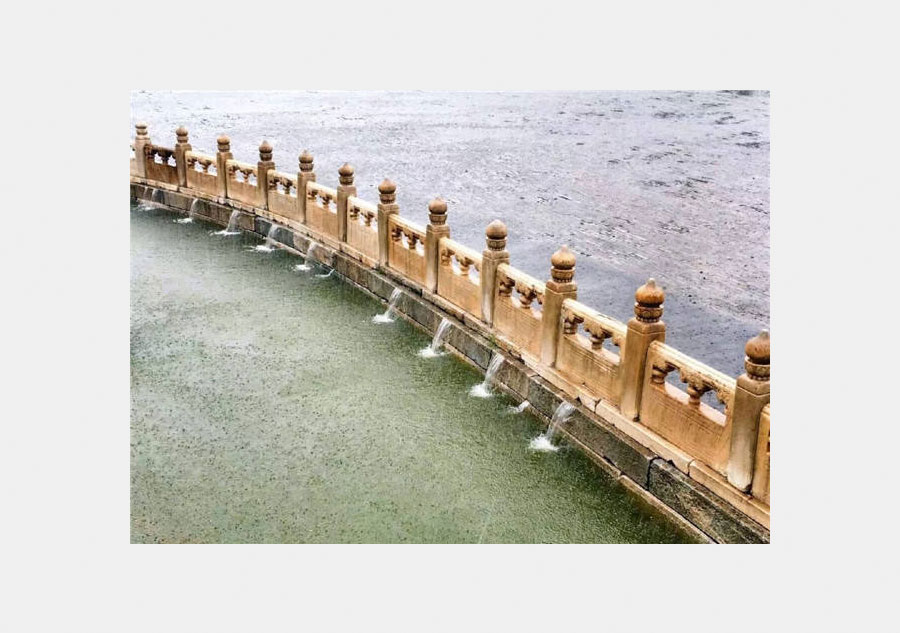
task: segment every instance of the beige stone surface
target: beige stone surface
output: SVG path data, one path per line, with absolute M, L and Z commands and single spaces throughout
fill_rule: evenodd
M 682 354 L 676 350 L 660 342 L 654 342 L 649 346 L 640 413 L 640 423 L 696 458 L 702 460 L 716 470 L 723 473 L 728 463 L 731 438 L 731 412 L 736 381 Z M 715 391 L 719 399 L 725 403 L 727 414 L 723 414 L 700 400 L 700 395 L 707 390 Z M 687 383 L 687 391 L 683 391 L 664 381 L 667 373 L 677 370 L 682 381 Z
M 391 214 L 388 225 L 391 239 L 388 259 L 388 263 L 390 267 L 420 285 L 424 285 L 426 280 L 425 229 L 403 219 L 397 214 Z
M 156 181 L 170 185 L 178 186 L 178 180 L 174 150 L 160 146 L 149 144 L 145 146 L 146 157 L 145 160 L 146 178 L 152 181 Z
M 260 200 L 259 189 L 256 184 L 253 184 L 256 179 L 257 170 L 255 166 L 237 161 L 232 159 L 225 162 L 228 198 L 258 208 Z
M 186 186 L 191 189 L 213 196 L 217 196 L 217 181 L 216 158 L 195 153 L 191 151 L 185 153 L 186 169 Z
M 481 266 L 481 255 L 454 241 L 449 238 L 442 238 L 439 242 L 440 257 L 437 293 L 441 296 L 477 318 L 481 318 L 481 295 L 480 284 L 472 279 L 472 270 L 479 271 Z
M 767 505 L 770 503 L 770 406 L 768 403 L 763 409 L 760 416 L 759 429 L 752 486 L 752 495 Z

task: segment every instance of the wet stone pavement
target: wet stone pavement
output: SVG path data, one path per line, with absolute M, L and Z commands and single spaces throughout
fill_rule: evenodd
M 147 121 L 153 142 L 173 147 L 175 127 L 187 125 L 194 150 L 214 155 L 216 135 L 229 134 L 236 159 L 256 163 L 260 141 L 270 140 L 278 169 L 292 173 L 297 171 L 297 156 L 303 148 L 313 152 L 319 182 L 335 186 L 338 168 L 345 160 L 354 165 L 359 195 L 376 203 L 378 183 L 386 176 L 398 183 L 397 199 L 404 216 L 425 225 L 428 201 L 439 194 L 448 200 L 452 237 L 482 250 L 486 225 L 497 217 L 507 223 L 512 264 L 540 279 L 548 278 L 550 255 L 564 242 L 576 252 L 579 300 L 622 321 L 630 318 L 634 289 L 652 275 L 666 288 L 667 343 L 732 376 L 742 372 L 743 343 L 769 322 L 769 94 L 765 92 L 531 92 L 527 93 L 309 92 L 172 93 L 139 91 L 131 94 L 131 137 L 135 121 Z

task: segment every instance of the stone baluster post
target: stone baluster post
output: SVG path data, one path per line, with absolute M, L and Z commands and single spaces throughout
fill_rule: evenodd
M 152 143 L 148 133 L 147 123 L 140 122 L 135 125 L 136 132 L 134 144 L 134 149 L 136 166 L 136 170 L 139 177 L 146 178 L 146 160 L 145 147 Z
M 493 323 L 497 270 L 500 264 L 510 262 L 510 253 L 506 250 L 507 226 L 497 218 L 488 225 L 485 232 L 487 248 L 482 252 L 482 268 L 480 278 L 482 291 L 481 304 L 483 321 L 490 327 Z
M 380 196 L 380 201 L 377 207 L 378 239 L 379 249 L 379 265 L 383 267 L 387 267 L 391 240 L 389 227 L 389 216 L 399 212 L 399 207 L 396 203 L 396 184 L 388 179 L 384 179 L 378 187 Z
M 749 490 L 752 482 L 758 441 L 760 413 L 770 398 L 770 343 L 768 330 L 764 330 L 759 334 L 748 341 L 745 347 L 745 373 L 737 378 L 732 414 L 732 425 L 731 448 L 727 470 L 728 482 L 743 492 Z
M 183 126 L 179 126 L 176 131 L 176 140 L 175 151 L 176 169 L 179 187 L 187 187 L 187 169 L 185 157 L 185 153 L 191 151 L 192 147 L 188 141 L 188 130 Z
M 622 364 L 622 392 L 620 402 L 620 410 L 628 419 L 635 420 L 639 418 L 648 349 L 653 341 L 665 341 L 665 323 L 661 320 L 665 295 L 663 289 L 657 285 L 654 279 L 650 278 L 647 283 L 639 287 L 635 294 L 634 317 L 628 321 Z
M 259 147 L 259 161 L 257 167 L 258 205 L 263 209 L 268 209 L 268 171 L 275 171 L 275 164 L 272 159 L 273 153 L 273 147 L 268 141 L 264 140 Z
M 544 301 L 542 309 L 541 362 L 548 367 L 555 366 L 561 322 L 562 305 L 565 299 L 577 299 L 577 284 L 573 281 L 575 269 L 575 256 L 566 245 L 551 255 L 551 278 L 545 285 Z
M 339 236 L 340 242 L 346 242 L 348 234 L 348 198 L 357 195 L 357 190 L 354 184 L 354 168 L 348 163 L 344 163 L 339 169 L 339 185 L 337 189 L 336 207 L 338 219 Z
M 431 292 L 437 292 L 439 268 L 440 264 L 439 243 L 442 238 L 450 236 L 450 227 L 446 224 L 448 204 L 441 198 L 435 198 L 428 204 L 429 216 L 429 223 L 426 227 L 425 241 L 424 246 L 426 287 Z
M 217 140 L 218 151 L 216 157 L 217 185 L 217 195 L 224 200 L 228 195 L 228 177 L 226 167 L 226 162 L 232 159 L 233 155 L 230 149 L 230 140 L 228 136 L 224 135 L 220 135 Z
M 314 168 L 314 157 L 305 149 L 299 156 L 298 161 L 299 169 L 297 177 L 297 193 L 298 215 L 299 222 L 306 224 L 307 194 L 307 183 L 316 181 L 316 175 L 313 170 Z

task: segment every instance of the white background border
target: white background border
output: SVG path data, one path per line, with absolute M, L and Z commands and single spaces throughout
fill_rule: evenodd
M 593 4 L 558 1 L 540 3 L 292 3 L 162 2 L 54 6 L 35 2 L 6 9 L 4 125 L 5 227 L 3 525 L 6 630 L 149 631 L 563 630 L 579 623 L 596 630 L 871 630 L 885 615 L 897 577 L 887 553 L 896 538 L 894 470 L 897 413 L 887 360 L 895 360 L 897 195 L 887 189 L 897 180 L 896 21 L 882 3 L 658 2 Z M 773 545 L 744 547 L 606 546 L 129 546 L 129 259 L 125 140 L 130 89 L 178 89 L 768 89 L 772 91 L 771 182 L 773 393 Z

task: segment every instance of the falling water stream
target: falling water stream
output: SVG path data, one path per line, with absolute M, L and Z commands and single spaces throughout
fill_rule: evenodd
M 543 433 L 531 440 L 529 447 L 533 450 L 544 452 L 555 452 L 560 448 L 552 443 L 552 441 L 555 433 L 559 426 L 567 421 L 575 411 L 574 405 L 564 401 L 559 404 L 552 417 L 551 422 L 547 430 Z
M 250 249 L 255 251 L 267 253 L 271 252 L 277 248 L 277 241 L 274 239 L 277 231 L 280 227 L 273 222 L 270 224 L 265 243 L 256 245 Z
M 371 319 L 375 323 L 390 323 L 394 321 L 392 314 L 395 312 L 397 302 L 398 302 L 402 294 L 401 288 L 395 288 L 392 293 L 389 300 L 388 306 L 384 313 L 375 316 Z
M 193 218 L 194 210 L 198 203 L 199 203 L 199 199 L 194 199 L 191 204 L 187 216 L 183 218 L 179 218 L 174 220 L 175 223 L 184 224 L 188 224 L 193 222 Z
M 483 382 L 473 386 L 469 392 L 471 396 L 482 398 L 489 398 L 493 395 L 491 389 L 491 385 L 496 374 L 504 362 L 503 356 L 495 352 L 492 357 L 485 375 Z
M 241 234 L 237 224 L 241 212 L 235 209 L 230 216 L 228 224 L 226 228 L 222 230 L 211 232 L 212 235 L 229 236 Z
M 444 317 L 436 331 L 430 345 L 422 349 L 418 353 L 418 355 L 423 358 L 432 358 L 440 356 L 443 354 L 440 350 L 445 336 L 451 325 L 451 323 Z
M 312 270 L 313 267 L 311 263 L 315 261 L 314 257 L 314 253 L 318 245 L 314 242 L 310 241 L 305 258 L 303 263 L 298 264 L 294 266 L 294 269 L 298 271 L 307 271 Z

